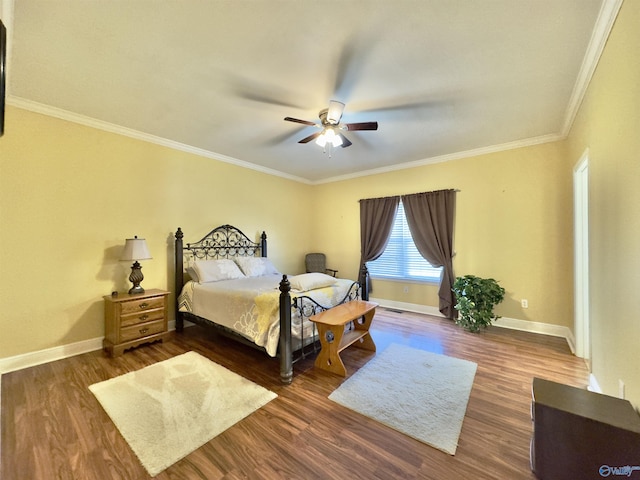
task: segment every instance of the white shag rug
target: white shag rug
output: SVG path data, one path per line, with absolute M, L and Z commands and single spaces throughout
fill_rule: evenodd
M 455 454 L 477 366 L 472 362 L 412 348 L 393 343 L 356 372 L 329 396 L 331 400 L 449 454 Z
M 276 397 L 276 394 L 246 379 L 194 352 L 189 352 L 113 379 L 91 385 L 89 388 L 101 404 L 150 475 L 154 476 L 181 459 Z

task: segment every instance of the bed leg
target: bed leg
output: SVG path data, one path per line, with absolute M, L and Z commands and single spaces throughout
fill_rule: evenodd
M 290 291 L 291 287 L 286 275 L 283 275 L 283 279 L 280 283 L 280 341 L 279 345 L 280 357 L 280 375 L 282 383 L 289 384 L 292 382 L 293 373 L 292 354 L 291 321 L 291 302 Z
M 183 320 L 182 315 L 179 309 L 179 298 L 183 285 L 184 287 L 183 266 L 184 262 L 183 251 L 183 233 L 180 227 L 178 227 L 175 234 L 175 282 L 174 284 L 175 290 L 174 294 L 175 298 L 174 306 L 175 310 L 176 330 L 178 332 L 182 332 L 183 328 Z
M 361 270 L 360 276 L 361 294 L 362 300 L 369 301 L 370 282 L 370 278 L 367 266 L 363 263 Z

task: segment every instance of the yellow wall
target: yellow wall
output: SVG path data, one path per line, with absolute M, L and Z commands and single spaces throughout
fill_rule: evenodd
M 593 373 L 605 393 L 618 396 L 618 380 L 622 379 L 626 386 L 626 396 L 636 406 L 640 405 L 640 304 L 639 300 L 640 282 L 640 31 L 640 2 L 626 0 L 623 5 L 566 144 L 571 162 L 576 163 L 585 149 L 589 149 L 590 312 Z
M 320 185 L 315 188 L 315 242 L 323 247 L 332 265 L 351 276 L 356 276 L 359 260 L 360 249 L 359 222 L 359 199 L 452 188 L 461 190 L 457 195 L 454 271 L 456 275 L 473 274 L 497 279 L 506 290 L 506 300 L 495 310 L 501 316 L 571 327 L 573 322 L 572 287 L 572 173 L 564 160 L 560 143 L 551 143 L 393 172 Z M 374 280 L 373 297 L 399 302 L 438 307 L 437 287 L 412 283 L 408 284 Z M 519 301 L 525 297 L 530 307 L 524 310 Z M 403 286 L 409 286 L 409 293 L 404 293 Z
M 0 359 L 103 336 L 102 295 L 128 288 L 129 263 L 118 261 L 125 238 L 137 235 L 146 238 L 154 259 L 143 262 L 144 286 L 173 289 L 173 233 L 178 225 L 185 231 L 186 241 L 199 239 L 212 226 L 231 222 L 256 239 L 262 229 L 268 231 L 270 256 L 285 273 L 302 272 L 304 253 L 313 250 L 326 251 L 331 267 L 338 268 L 341 276 L 356 278 L 360 252 L 359 199 L 448 188 L 458 188 L 455 271 L 459 275 L 470 273 L 497 278 L 507 290 L 507 300 L 496 310 L 502 316 L 567 326 L 572 323 L 571 283 L 571 177 L 558 143 L 548 144 L 317 186 L 311 186 L 19 109 L 8 107 L 6 120 L 7 132 L 0 143 L 0 243 L 0 266 L 5 273 L 0 281 L 1 316 Z M 436 287 L 411 283 L 409 293 L 403 293 L 403 284 L 376 281 L 374 296 L 394 301 L 438 307 Z M 308 218 L 306 225 L 294 224 L 290 218 Z M 519 299 L 528 298 L 530 309 L 522 309 Z
M 286 273 L 299 273 L 303 268 L 303 258 L 310 233 L 291 223 L 290 218 L 304 219 L 304 212 L 310 208 L 309 197 L 310 186 L 126 137 L 82 126 L 9 106 L 6 113 L 5 133 L 0 142 L 0 359 L 102 336 L 104 329 L 102 296 L 116 290 L 127 290 L 130 262 L 118 261 L 126 238 L 136 235 L 146 238 L 154 260 L 142 262 L 145 288 L 173 289 L 173 234 L 179 225 L 185 233 L 185 241 L 198 241 L 212 227 L 225 223 L 234 224 L 250 237 L 257 239 L 262 230 L 267 231 L 270 257 Z

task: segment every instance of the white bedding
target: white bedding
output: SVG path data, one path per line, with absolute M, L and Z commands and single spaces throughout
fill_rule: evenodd
M 180 311 L 189 312 L 226 327 L 244 336 L 265 349 L 270 356 L 276 356 L 279 339 L 279 284 L 283 276 L 277 274 L 257 277 L 250 277 L 206 283 L 186 282 L 179 299 Z M 303 292 L 291 292 L 292 302 L 295 297 L 308 296 L 323 306 L 328 307 L 334 306 L 344 299 L 354 282 L 346 279 L 337 279 L 333 285 Z M 292 314 L 292 336 L 300 338 L 300 316 Z M 304 322 L 304 339 L 313 335 L 313 322 Z

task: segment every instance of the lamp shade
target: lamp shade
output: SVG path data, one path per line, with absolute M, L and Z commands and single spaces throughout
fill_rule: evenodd
M 330 103 L 327 113 L 327 121 L 329 124 L 336 125 L 339 123 L 345 106 L 345 104 L 341 102 L 332 100 Z
M 146 239 L 141 239 L 136 236 L 130 239 L 126 239 L 125 247 L 122 255 L 121 260 L 143 260 L 152 258 L 146 243 Z

